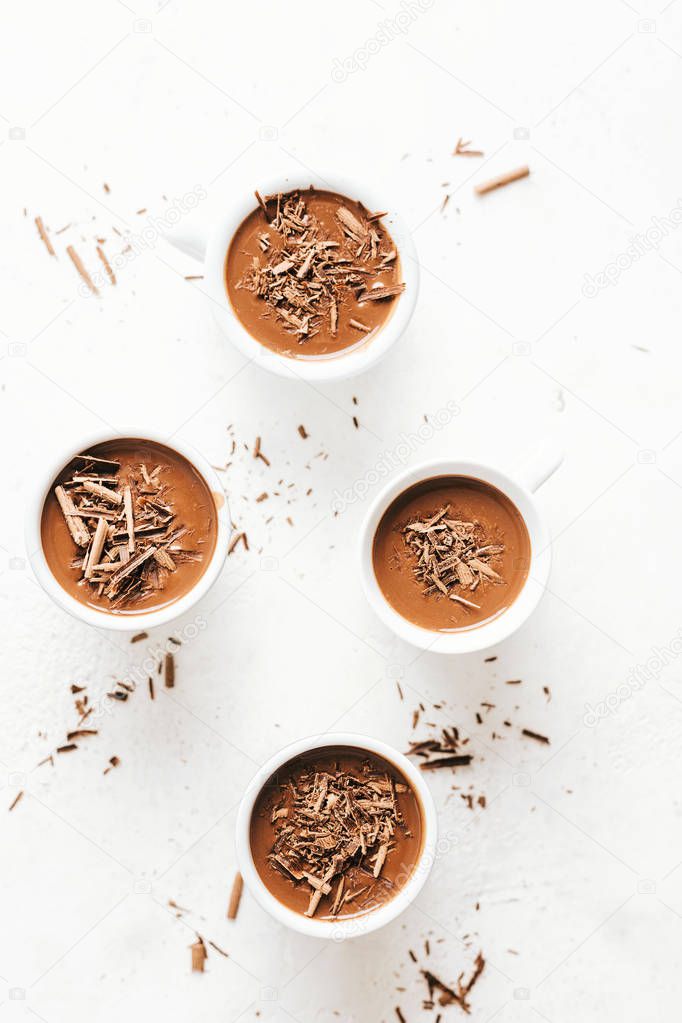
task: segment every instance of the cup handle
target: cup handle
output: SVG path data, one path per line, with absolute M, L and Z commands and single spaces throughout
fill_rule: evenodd
M 551 441 L 540 445 L 527 456 L 525 460 L 516 467 L 512 475 L 531 492 L 535 492 L 559 467 L 563 461 L 564 455 L 563 449 L 555 442 Z
M 180 251 L 197 260 L 203 262 L 205 258 L 207 245 L 207 234 L 199 225 L 184 224 L 179 227 L 164 234 L 165 240 Z

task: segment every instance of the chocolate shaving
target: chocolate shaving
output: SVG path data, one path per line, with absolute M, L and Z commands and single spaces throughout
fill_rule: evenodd
M 81 277 L 93 294 L 98 295 L 99 293 L 96 287 L 82 261 L 81 258 L 73 246 L 69 245 L 66 250 L 78 272 Z
M 404 283 L 385 288 L 381 282 L 382 275 L 391 269 L 396 253 L 380 251 L 381 237 L 365 214 L 362 219 L 342 204 L 335 213 L 339 228 L 334 237 L 308 209 L 301 194 L 297 191 L 263 198 L 257 191 L 256 198 L 268 221 L 269 231 L 261 239 L 262 258 L 256 256 L 238 283 L 238 287 L 249 290 L 265 303 L 287 333 L 294 334 L 302 345 L 317 333 L 323 321 L 328 321 L 330 334 L 336 336 L 339 324 L 339 310 L 344 299 L 356 301 L 360 292 L 372 300 L 393 298 L 404 290 Z M 367 328 L 351 321 L 351 325 L 365 332 Z
M 38 216 L 35 219 L 35 223 L 40 237 L 46 246 L 48 253 L 56 258 L 56 253 L 44 225 L 42 218 Z
M 106 272 L 111 284 L 115 286 L 117 282 L 115 274 L 102 248 L 98 244 L 97 249 L 97 253 L 104 266 Z
M 204 965 L 207 958 L 207 954 L 205 944 L 201 936 L 197 934 L 197 939 L 195 943 L 190 946 L 191 950 L 191 968 L 193 972 L 204 972 Z
M 173 688 L 175 684 L 175 663 L 173 653 L 166 653 L 164 660 L 164 683 L 166 688 Z
M 484 534 L 479 523 L 463 521 L 450 516 L 450 505 L 445 505 L 427 519 L 410 522 L 402 529 L 404 540 L 416 560 L 413 569 L 416 579 L 425 585 L 424 593 L 430 595 L 442 595 L 466 607 L 477 609 L 481 606 L 462 594 L 460 590 L 471 591 L 491 583 L 502 583 L 503 579 L 491 565 L 504 551 L 504 545 L 492 543 Z
M 515 170 L 506 173 L 490 180 L 475 187 L 476 194 L 480 196 L 519 180 L 529 176 L 530 171 L 528 166 L 523 166 Z
M 396 792 L 406 789 L 402 783 L 397 783 L 387 774 L 372 769 L 366 762 L 359 774 L 341 770 L 321 771 L 309 766 L 282 786 L 282 804 L 274 810 L 275 838 L 269 857 L 271 864 L 294 882 L 308 882 L 310 899 L 305 916 L 314 917 L 323 895 L 332 895 L 330 914 L 336 915 L 342 906 L 368 891 L 370 897 L 373 886 L 390 884 L 379 876 L 394 847 L 397 830 L 407 828 L 397 803 Z M 359 871 L 367 876 L 367 884 L 353 891 L 345 891 L 345 883 L 352 868 L 354 879 Z M 286 808 L 286 816 L 278 812 Z
M 471 143 L 460 137 L 457 141 L 455 148 L 453 151 L 452 155 L 456 155 L 470 157 L 480 157 L 484 156 L 483 151 L 471 149 L 469 147 Z
M 139 642 L 148 638 L 148 633 L 145 631 L 138 633 L 133 636 L 130 641 L 133 644 Z
M 302 439 L 306 439 L 310 436 L 306 430 L 305 426 L 301 425 L 298 426 L 298 431 Z
M 74 560 L 72 567 L 81 569 L 83 579 L 98 597 L 108 597 L 112 610 L 131 606 L 164 587 L 168 574 L 176 570 L 178 563 L 200 560 L 200 552 L 180 542 L 190 531 L 177 520 L 164 476 L 164 465 L 158 465 L 150 470 L 142 463 L 122 472 L 120 462 L 85 453 L 74 457 L 54 491 L 73 541 L 79 548 L 87 548 L 82 558 Z M 147 637 L 146 632 L 133 637 L 132 643 Z
M 241 873 L 237 872 L 234 879 L 231 891 L 227 913 L 227 917 L 230 921 L 236 919 L 240 903 L 243 887 L 243 879 Z
M 443 1007 L 452 1004 L 457 1004 L 467 1015 L 471 1009 L 468 999 L 470 992 L 484 969 L 485 961 L 480 951 L 476 957 L 472 973 L 467 981 L 463 981 L 463 973 L 459 975 L 456 984 L 456 990 L 446 984 L 428 970 L 421 970 L 422 974 L 428 985 L 430 1002 L 433 1002 L 435 992 L 439 991 L 438 1003 Z
M 8 812 L 11 812 L 17 805 L 23 797 L 24 793 L 24 790 L 20 790 L 17 794 L 12 802 L 8 808 Z
M 529 737 L 541 743 L 549 745 L 550 741 L 548 737 L 525 728 L 523 728 L 522 733 L 524 736 Z

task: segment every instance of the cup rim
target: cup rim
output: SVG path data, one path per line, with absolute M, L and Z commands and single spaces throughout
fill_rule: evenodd
M 159 432 L 138 426 L 122 429 L 101 430 L 87 435 L 67 448 L 59 446 L 61 454 L 54 456 L 44 466 L 30 499 L 25 529 L 25 542 L 28 559 L 38 582 L 52 600 L 75 618 L 92 626 L 118 632 L 132 632 L 154 628 L 168 623 L 189 611 L 208 591 L 218 578 L 226 558 L 231 526 L 227 496 L 215 471 L 201 453 L 184 441 L 175 439 L 170 441 Z M 83 604 L 65 590 L 51 571 L 43 550 L 41 536 L 41 524 L 44 505 L 52 483 L 59 473 L 74 455 L 105 442 L 128 438 L 137 438 L 164 446 L 184 457 L 201 476 L 212 494 L 217 493 L 225 497 L 221 507 L 216 506 L 216 543 L 210 559 L 202 575 L 191 589 L 177 600 L 159 609 L 119 615 Z
M 535 609 L 545 590 L 551 567 L 551 543 L 550 534 L 533 493 L 511 475 L 494 465 L 470 459 L 444 459 L 422 462 L 406 470 L 383 487 L 366 513 L 361 530 L 359 549 L 361 579 L 366 598 L 383 623 L 400 638 L 421 649 L 446 654 L 465 654 L 485 650 L 503 641 L 522 626 Z M 432 478 L 457 475 L 470 477 L 494 486 L 510 499 L 521 515 L 528 531 L 531 551 L 530 567 L 526 581 L 513 603 L 495 618 L 467 630 L 444 632 L 427 629 L 410 622 L 392 607 L 379 586 L 373 567 L 373 543 L 376 530 L 383 515 L 393 501 L 409 487 Z
M 328 176 L 314 172 L 294 171 L 280 173 L 269 180 L 259 182 L 259 189 L 265 194 L 312 187 L 336 192 L 347 197 L 355 196 L 369 209 L 391 208 L 383 220 L 398 250 L 405 289 L 396 301 L 388 319 L 368 342 L 327 357 L 292 358 L 273 351 L 254 338 L 241 323 L 232 308 L 225 284 L 224 269 L 230 244 L 240 224 L 257 206 L 251 193 L 233 195 L 229 206 L 210 231 L 206 249 L 204 274 L 213 302 L 213 313 L 227 337 L 242 355 L 263 368 L 289 379 L 321 382 L 344 379 L 366 371 L 385 355 L 404 333 L 415 310 L 419 288 L 419 264 L 414 243 L 405 220 L 386 194 L 379 198 L 371 183 L 359 183 L 335 174 Z
M 428 878 L 435 858 L 437 838 L 437 814 L 429 788 L 419 771 L 406 757 L 389 744 L 375 738 L 351 732 L 321 733 L 297 740 L 281 749 L 262 765 L 247 787 L 240 804 L 236 822 L 235 837 L 238 866 L 247 887 L 260 906 L 279 923 L 295 931 L 312 937 L 341 941 L 373 932 L 394 920 L 414 901 Z M 250 823 L 254 805 L 264 785 L 280 767 L 299 755 L 330 746 L 359 748 L 383 757 L 401 772 L 416 794 L 422 811 L 423 842 L 418 861 L 406 883 L 391 900 L 361 916 L 331 921 L 305 917 L 281 903 L 268 889 L 256 869 L 250 845 Z

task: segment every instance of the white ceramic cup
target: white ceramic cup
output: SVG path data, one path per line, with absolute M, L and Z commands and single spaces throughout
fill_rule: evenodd
M 92 626 L 120 632 L 133 632 L 166 624 L 189 611 L 208 591 L 218 577 L 225 561 L 231 528 L 228 504 L 217 474 L 199 452 L 182 441 L 174 440 L 171 444 L 160 434 L 141 428 L 134 427 L 118 433 L 101 433 L 81 439 L 43 467 L 29 505 L 25 530 L 25 541 L 28 558 L 37 580 L 53 601 L 76 618 Z M 54 480 L 75 455 L 117 438 L 138 438 L 163 445 L 183 456 L 202 476 L 212 494 L 216 494 L 216 541 L 215 548 L 202 576 L 184 596 L 162 608 L 136 613 L 115 614 L 88 606 L 71 596 L 60 584 L 51 571 L 44 555 L 41 538 L 41 522 L 44 503 Z
M 236 824 L 236 849 L 239 868 L 248 889 L 262 908 L 278 922 L 302 934 L 323 939 L 340 941 L 370 933 L 391 922 L 412 903 L 426 882 L 435 858 L 437 838 L 437 816 L 432 797 L 421 773 L 404 755 L 382 741 L 362 735 L 345 733 L 325 733 L 299 740 L 281 750 L 263 765 L 250 783 L 241 801 Z M 253 859 L 250 840 L 250 824 L 255 802 L 263 787 L 277 770 L 297 756 L 330 746 L 359 748 L 382 757 L 401 772 L 417 796 L 422 812 L 423 844 L 419 859 L 406 883 L 390 901 L 364 914 L 334 921 L 309 918 L 287 907 L 272 894 L 260 877 Z
M 273 351 L 255 339 L 240 322 L 232 309 L 225 284 L 225 265 L 229 246 L 238 227 L 257 205 L 253 192 L 228 193 L 223 196 L 220 209 L 216 211 L 211 232 L 204 232 L 198 225 L 182 224 L 167 233 L 166 240 L 187 254 L 203 262 L 204 268 L 203 290 L 208 293 L 215 318 L 226 337 L 245 356 L 264 368 L 290 379 L 301 379 L 312 383 L 343 379 L 364 372 L 382 358 L 405 331 L 415 307 L 419 285 L 419 268 L 414 244 L 406 224 L 383 191 L 335 176 L 329 178 L 299 171 L 280 175 L 270 181 L 258 181 L 257 186 L 262 196 L 312 187 L 335 192 L 361 202 L 372 211 L 389 210 L 382 221 L 396 245 L 405 291 L 395 300 L 389 318 L 368 341 L 329 356 L 291 358 Z
M 494 466 L 477 461 L 460 459 L 444 459 L 420 464 L 405 471 L 391 481 L 375 499 L 364 520 L 360 540 L 360 557 L 362 582 L 368 601 L 384 623 L 400 638 L 419 648 L 439 653 L 464 654 L 486 649 L 506 639 L 525 622 L 537 605 L 547 584 L 551 565 L 551 539 L 533 492 L 555 472 L 563 460 L 563 454 L 555 445 L 544 445 L 509 474 Z M 373 567 L 373 540 L 383 514 L 395 499 L 412 485 L 440 476 L 466 476 L 491 484 L 508 497 L 519 511 L 526 525 L 530 539 L 531 559 L 527 580 L 513 603 L 494 619 L 475 627 L 451 632 L 440 632 L 423 628 L 407 620 L 391 606 L 379 586 Z

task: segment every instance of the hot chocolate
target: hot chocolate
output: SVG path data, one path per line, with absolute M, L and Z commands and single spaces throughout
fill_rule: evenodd
M 201 579 L 216 545 L 217 521 L 215 501 L 203 477 L 184 457 L 164 445 L 141 439 L 125 438 L 102 443 L 73 458 L 54 481 L 44 503 L 41 522 L 41 541 L 47 564 L 60 585 L 79 602 L 115 614 L 138 613 L 162 608 L 184 596 Z
M 399 770 L 380 756 L 360 748 L 327 746 L 300 755 L 282 766 L 265 784 L 256 801 L 250 821 L 250 846 L 257 872 L 268 890 L 288 908 L 307 916 L 329 920 L 365 914 L 391 900 L 408 881 L 418 862 L 422 847 L 422 812 L 418 798 Z
M 475 627 L 502 614 L 518 596 L 528 576 L 531 552 L 528 530 L 519 511 L 505 494 L 483 481 L 463 476 L 447 476 L 426 480 L 409 488 L 392 502 L 380 520 L 373 542 L 373 568 L 379 586 L 389 604 L 406 619 L 422 628 L 438 631 L 451 631 Z
M 227 255 L 225 271 L 228 295 L 235 314 L 249 333 L 262 344 L 280 354 L 296 358 L 328 356 L 369 341 L 389 318 L 404 286 L 401 281 L 399 255 L 388 232 L 381 222 L 382 213 L 370 214 L 361 203 L 333 192 L 313 188 L 263 197 L 256 193 L 259 204 L 237 229 Z

